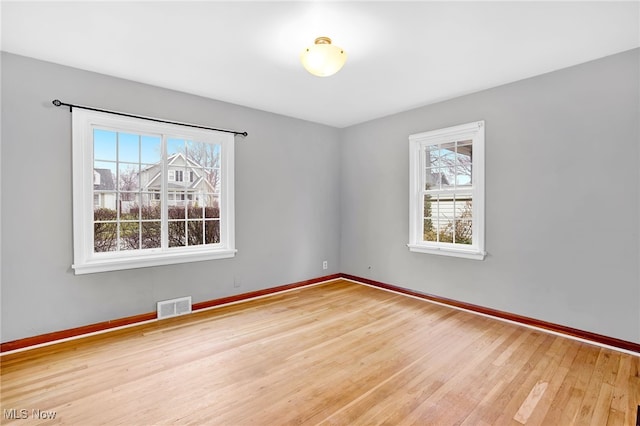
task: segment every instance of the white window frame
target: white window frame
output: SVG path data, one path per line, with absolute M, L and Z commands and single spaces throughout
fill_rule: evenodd
M 485 210 L 484 189 L 484 139 L 485 131 L 484 120 L 461 125 L 415 134 L 409 136 L 410 156 L 410 224 L 408 249 L 413 252 L 451 256 L 479 260 L 483 260 L 486 254 L 485 249 L 485 223 L 484 214 Z M 453 188 L 449 191 L 454 196 L 458 192 L 471 193 L 472 199 L 472 245 L 443 242 L 424 241 L 423 232 L 424 197 L 425 193 L 426 147 L 433 145 L 456 141 L 468 140 L 472 139 L 473 148 L 472 169 L 472 186 L 459 191 Z
M 234 257 L 236 252 L 235 244 L 234 197 L 234 134 L 194 128 L 75 108 L 72 112 L 73 197 L 74 261 L 72 267 L 77 275 L 100 272 Z M 159 136 L 164 139 L 177 138 L 217 144 L 221 145 L 220 212 L 220 243 L 176 248 L 161 248 L 94 253 L 93 214 L 93 174 L 94 170 L 93 141 L 93 128 L 110 129 L 116 131 Z M 165 148 L 162 156 L 163 162 L 161 175 L 163 179 L 161 197 L 163 206 L 168 206 L 168 177 Z M 163 212 L 162 224 L 163 232 L 166 232 L 167 215 Z

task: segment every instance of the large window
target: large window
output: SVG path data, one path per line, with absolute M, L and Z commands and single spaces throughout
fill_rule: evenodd
M 231 134 L 157 122 L 80 109 L 73 109 L 74 271 L 79 274 L 231 257 L 235 256 L 234 227 L 233 165 L 234 139 Z
M 411 135 L 410 140 L 410 236 L 409 249 L 416 252 L 454 256 L 482 260 L 485 254 L 484 249 L 484 121 L 479 121 L 463 125 Z

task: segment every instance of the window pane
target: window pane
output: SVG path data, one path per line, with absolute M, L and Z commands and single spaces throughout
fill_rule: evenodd
M 154 219 L 160 219 L 161 215 L 161 206 L 159 196 L 161 195 L 158 193 L 141 193 L 141 219 L 145 220 Z
M 186 159 L 187 158 L 200 166 L 204 166 L 207 156 L 206 148 L 207 144 L 201 142 L 193 141 L 186 141 L 185 148 Z
M 139 188 L 139 180 L 140 176 L 139 169 L 139 165 L 137 164 L 119 163 L 118 174 L 118 189 L 121 191 L 137 191 Z
M 139 220 L 140 216 L 139 207 L 139 194 L 135 193 L 124 192 L 120 193 L 118 198 L 119 199 L 120 220 Z
M 219 155 L 215 148 L 217 145 L 195 141 L 186 141 L 186 156 L 189 160 L 192 167 L 217 167 L 217 162 Z
M 161 165 L 156 165 L 144 166 L 143 164 L 140 174 L 140 188 L 144 190 L 151 190 L 159 192 L 161 188 L 162 178 L 160 175 L 161 169 Z
M 142 233 L 141 248 L 161 248 L 161 222 L 157 221 L 152 222 L 142 222 L 141 227 Z
M 116 162 L 94 161 L 93 168 L 93 187 L 95 192 L 114 191 L 116 188 L 115 184 L 116 170 Z
M 219 192 L 220 178 L 220 145 L 193 141 L 187 141 L 185 145 L 186 153 L 188 161 L 185 172 L 185 180 L 196 192 Z
M 435 198 L 430 195 L 424 195 L 423 214 L 423 218 L 432 217 L 433 203 L 435 200 L 433 199 Z
M 439 168 L 427 168 L 425 171 L 425 190 L 440 189 L 441 173 Z
M 185 201 L 186 197 L 184 192 L 172 191 L 168 193 L 168 202 L 169 218 L 171 219 L 186 218 L 185 205 Z
M 178 247 L 185 246 L 186 242 L 185 233 L 186 221 L 170 221 L 168 224 L 168 237 L 169 247 Z
M 206 181 L 206 190 L 211 192 L 220 193 L 220 189 L 221 173 L 220 169 L 205 169 L 204 172 L 205 173 L 204 178 Z
M 426 154 L 425 165 L 428 167 L 439 167 L 439 149 L 438 145 L 431 145 L 426 147 Z
M 94 211 L 98 209 L 113 212 L 114 218 L 115 220 L 116 210 L 116 194 L 111 191 L 94 191 L 93 199 L 94 207 Z M 95 220 L 101 220 L 100 218 Z
M 220 231 L 219 220 L 206 220 L 205 223 L 205 244 L 216 244 L 220 243 Z
M 167 153 L 169 162 L 175 158 L 176 154 L 182 153 L 183 155 L 185 152 L 185 141 L 181 139 L 177 139 L 169 138 L 167 141 Z
M 437 209 L 433 209 L 433 217 L 437 218 L 439 241 L 444 242 L 453 242 L 453 234 L 454 202 L 453 195 L 442 195 L 438 197 Z
M 456 222 L 456 244 L 463 244 L 472 245 L 472 219 L 465 220 L 461 220 Z
M 116 132 L 98 129 L 94 129 L 93 133 L 94 153 L 94 159 L 101 160 L 116 161 Z
M 450 167 L 454 165 L 456 157 L 455 152 L 455 147 L 456 145 L 454 141 L 449 143 L 445 143 L 440 145 L 440 167 Z
M 203 206 L 199 205 L 190 205 L 188 209 L 188 217 L 191 218 L 202 218 L 203 216 Z
M 98 194 L 94 194 L 94 221 L 97 222 L 113 221 L 117 221 L 117 217 L 118 213 L 115 208 L 116 202 L 116 194 L 104 194 L 100 193 Z M 113 208 L 109 207 L 113 206 Z
M 135 250 L 139 249 L 139 222 L 120 222 L 120 250 Z
M 140 148 L 139 141 L 139 135 L 124 133 L 118 133 L 118 160 L 122 162 L 140 163 L 140 157 L 139 152 Z
M 449 221 L 445 222 L 439 222 L 439 242 L 454 243 L 453 236 L 453 221 Z
M 99 221 L 113 221 L 117 220 L 117 212 L 114 207 L 114 209 L 110 209 L 95 205 L 94 208 L 94 221 L 98 222 Z M 115 194 L 108 194 L 113 196 L 114 201 L 115 199 Z M 103 194 L 94 194 L 100 196 Z M 113 203 L 115 207 L 115 201 Z
M 453 186 L 455 182 L 456 170 L 456 162 L 455 143 L 453 142 L 451 143 L 447 143 L 440 145 L 440 159 L 441 181 L 441 185 L 443 188 L 446 187 Z
M 452 187 L 455 183 L 455 165 L 441 169 L 440 179 L 441 187 L 442 188 Z
M 205 218 L 220 218 L 220 212 L 218 198 L 212 195 L 208 195 L 206 200 L 207 204 L 204 209 Z
M 472 181 L 472 149 L 471 140 L 467 141 L 459 142 L 457 147 L 456 164 L 456 185 L 460 186 L 467 185 L 471 185 Z
M 203 220 L 189 220 L 188 223 L 188 246 L 197 245 L 203 245 Z
M 440 205 L 439 202 L 439 196 L 424 195 L 424 207 L 423 211 L 424 215 L 423 222 L 423 239 L 426 241 L 432 241 L 434 242 L 438 241 L 438 225 Z
M 194 141 L 186 141 L 186 148 L 187 158 L 192 161 L 191 165 L 195 167 L 201 167 L 209 169 L 220 168 L 220 145 Z
M 472 244 L 472 200 L 468 197 L 462 197 L 456 200 L 455 229 L 455 242 L 459 244 Z
M 147 164 L 158 164 L 161 160 L 161 138 L 153 136 L 141 136 L 141 162 Z
M 117 223 L 94 223 L 94 252 L 103 252 L 114 251 L 116 250 L 117 234 Z
M 434 242 L 437 241 L 437 235 L 435 229 L 436 229 L 434 225 L 433 220 L 430 218 L 425 218 L 423 221 L 423 237 L 424 241 L 430 241 Z

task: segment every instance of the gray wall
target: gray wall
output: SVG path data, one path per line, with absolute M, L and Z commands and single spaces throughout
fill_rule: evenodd
M 640 243 L 639 62 L 638 48 L 596 61 L 358 125 L 344 130 L 341 150 L 341 271 L 386 283 L 640 343 Z M 486 260 L 478 261 L 408 252 L 408 237 L 408 135 L 415 133 L 474 121 L 486 120 Z
M 153 311 L 156 301 L 191 294 L 195 302 L 296 282 L 339 271 L 339 130 L 328 127 L 173 91 L 3 53 L 2 58 L 2 213 L 2 342 Z M 67 109 L 52 107 L 51 101 L 57 98 L 69 102 L 176 120 L 248 131 L 248 138 L 236 138 L 236 258 L 230 259 L 76 276 L 72 271 L 71 116 Z M 329 270 L 322 270 L 322 260 L 329 260 Z M 234 279 L 240 283 L 240 288 L 234 288 Z

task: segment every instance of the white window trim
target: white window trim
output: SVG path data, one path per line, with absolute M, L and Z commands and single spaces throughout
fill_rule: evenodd
M 408 249 L 413 252 L 451 256 L 479 260 L 483 260 L 486 254 L 485 249 L 485 235 L 484 172 L 484 120 L 461 125 L 410 135 L 409 139 L 410 151 L 410 224 Z M 425 168 L 424 147 L 433 144 L 466 139 L 473 139 L 472 196 L 473 201 L 472 208 L 472 232 L 473 244 L 469 246 L 460 244 L 423 241 L 422 233 L 423 227 L 423 207 L 424 200 L 422 188 L 422 175 Z
M 186 127 L 76 108 L 72 114 L 73 194 L 74 262 L 72 266 L 76 274 L 83 274 L 198 261 L 228 258 L 235 257 L 234 184 L 234 138 L 232 134 Z M 110 128 L 116 131 L 128 131 L 139 134 L 166 135 L 172 137 L 220 144 L 221 150 L 220 244 L 194 246 L 182 248 L 150 249 L 129 251 L 94 253 L 93 234 L 93 127 Z M 163 191 L 161 195 L 163 205 L 167 205 L 167 192 Z M 165 177 L 164 188 L 169 175 L 163 169 L 160 175 Z

